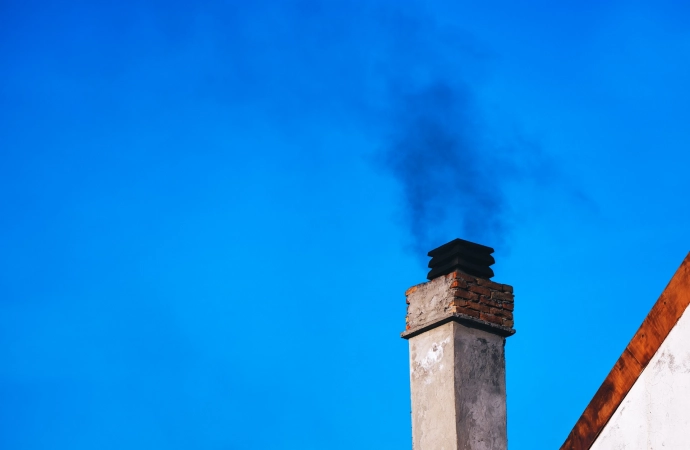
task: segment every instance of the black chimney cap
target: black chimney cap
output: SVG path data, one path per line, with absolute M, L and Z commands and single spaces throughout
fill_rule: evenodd
M 461 239 L 455 239 L 427 253 L 432 258 L 427 266 L 431 269 L 426 277 L 431 280 L 440 276 L 448 274 L 454 271 L 459 270 L 473 276 L 480 278 L 489 279 L 494 276 L 494 271 L 489 267 L 496 262 L 491 254 L 495 250 L 492 248 Z

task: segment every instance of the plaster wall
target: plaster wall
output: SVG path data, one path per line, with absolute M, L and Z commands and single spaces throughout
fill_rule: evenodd
M 409 339 L 412 407 L 413 450 L 506 450 L 507 444 L 504 338 L 496 334 L 454 322 L 448 322 Z
M 458 450 L 507 450 L 507 402 L 505 372 L 505 338 L 490 332 L 454 323 L 455 331 L 454 355 L 455 359 L 455 386 L 458 442 Z
M 449 306 L 453 300 L 453 291 L 450 286 L 454 280 L 449 277 L 443 276 L 430 281 L 416 286 L 408 290 L 407 300 L 409 305 L 407 312 L 407 324 L 410 328 L 414 328 L 435 322 L 447 316 Z
M 690 449 L 690 307 L 684 313 L 613 415 L 592 446 L 591 450 L 683 450 Z
M 454 384 L 454 354 L 453 323 L 449 322 L 409 339 L 413 446 L 413 450 L 457 450 L 457 438 Z

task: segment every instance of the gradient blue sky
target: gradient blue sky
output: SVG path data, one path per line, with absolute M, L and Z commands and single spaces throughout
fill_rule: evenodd
M 509 435 L 511 450 L 557 449 L 688 250 L 690 175 L 690 9 L 685 2 L 503 1 L 465 2 L 330 1 L 174 2 L 0 2 L 0 447 L 4 449 L 410 449 L 409 389 L 406 342 L 398 337 L 404 326 L 404 289 L 425 279 L 425 250 L 458 236 L 496 247 L 495 280 L 516 286 L 516 334 L 507 343 Z M 430 123 L 456 144 L 438 147 L 418 125 Z

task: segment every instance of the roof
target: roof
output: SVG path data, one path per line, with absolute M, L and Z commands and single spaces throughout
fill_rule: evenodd
M 583 413 L 568 436 L 560 450 L 585 450 L 589 449 L 659 348 L 678 321 L 690 303 L 690 253 L 689 253 L 663 292 Z

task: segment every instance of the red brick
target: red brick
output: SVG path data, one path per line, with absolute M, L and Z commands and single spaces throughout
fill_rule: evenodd
M 492 307 L 499 308 L 501 307 L 501 303 L 495 300 L 490 299 L 489 297 L 481 295 L 479 299 L 480 302 L 487 305 Z
M 512 311 L 514 310 L 514 304 L 512 303 L 506 302 L 502 304 L 502 307 L 507 310 Z
M 455 299 L 449 304 L 453 307 L 467 307 L 468 303 L 468 302 L 464 300 Z
M 479 297 L 478 294 L 464 290 L 460 289 L 457 290 L 453 292 L 454 296 L 457 297 L 466 299 L 471 300 L 478 300 Z
M 469 309 L 467 308 L 459 307 L 455 310 L 459 313 L 472 317 L 479 318 L 480 316 L 480 312 Z
M 494 291 L 491 296 L 493 299 L 497 299 L 506 302 L 513 302 L 513 298 L 514 298 L 512 294 L 508 293 Z
M 490 314 L 481 313 L 480 315 L 480 319 L 485 321 L 499 325 L 503 325 L 503 320 Z
M 468 289 L 469 291 L 484 295 L 489 296 L 491 295 L 491 291 L 485 287 L 477 286 L 470 286 Z
M 483 279 L 477 279 L 477 284 L 481 286 L 485 286 L 493 290 L 503 291 L 503 285 L 498 283 L 493 282 L 489 280 Z
M 509 285 L 503 285 L 503 291 L 509 293 L 513 293 L 513 287 Z
M 470 308 L 479 311 L 487 313 L 489 313 L 491 309 L 490 307 L 477 302 L 470 302 L 468 306 Z
M 491 308 L 490 313 L 498 317 L 506 318 L 507 319 L 512 319 L 513 316 L 511 312 L 501 309 L 495 308 Z
M 511 328 L 513 327 L 514 323 L 514 321 L 512 320 L 508 320 L 504 319 L 503 322 L 503 326 L 505 326 Z
M 456 279 L 451 283 L 450 287 L 453 288 L 467 288 L 467 282 L 461 279 Z
M 471 283 L 477 283 L 477 279 L 474 277 L 463 272 L 455 271 L 457 272 L 453 272 L 455 278 L 463 279 L 464 280 Z

